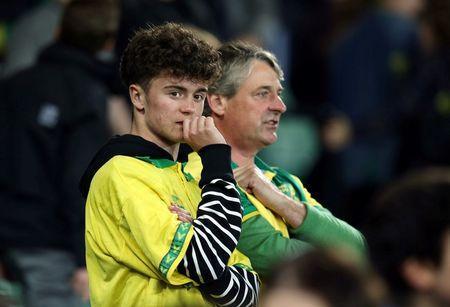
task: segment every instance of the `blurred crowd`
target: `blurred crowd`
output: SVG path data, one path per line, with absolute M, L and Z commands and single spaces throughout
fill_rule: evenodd
M 85 1 L 66 10 L 71 0 L 16 0 L 1 2 L 0 7 L 0 188 L 0 306 L 34 306 L 22 296 L 28 284 L 45 284 L 44 274 L 62 274 L 67 277 L 67 305 L 82 306 L 87 298 L 87 275 L 84 267 L 83 201 L 77 189 L 79 179 L 96 150 L 113 135 L 129 133 L 131 119 L 127 90 L 120 83 L 118 73 L 120 57 L 131 35 L 141 27 L 171 21 L 183 23 L 215 47 L 229 40 L 244 40 L 261 46 L 276 55 L 284 72 L 283 99 L 288 108 L 280 123 L 278 142 L 261 153 L 265 160 L 297 174 L 317 200 L 336 215 L 362 231 L 367 241 L 369 257 L 364 263 L 333 251 L 315 251 L 284 263 L 275 269 L 260 303 L 267 306 L 449 306 L 450 297 L 450 0 L 124 0 Z M 33 261 L 46 262 L 45 272 L 33 271 Z M 65 251 L 56 253 L 41 249 L 49 245 Z

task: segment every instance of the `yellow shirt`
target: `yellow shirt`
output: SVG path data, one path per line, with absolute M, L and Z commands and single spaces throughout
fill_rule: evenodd
M 197 206 L 201 199 L 200 189 L 193 177 L 183 171 L 182 164 L 166 160 L 140 160 L 132 157 L 115 156 L 99 169 L 92 180 L 86 204 L 86 253 L 91 295 L 91 306 L 207 306 L 211 305 L 201 294 L 194 281 L 177 272 L 176 268 L 184 256 L 194 231 L 191 224 L 178 221 L 177 216 L 169 211 L 168 207 L 174 203 L 189 211 L 192 217 L 196 218 Z M 250 267 L 250 261 L 236 250 L 231 255 L 228 265 L 239 264 Z

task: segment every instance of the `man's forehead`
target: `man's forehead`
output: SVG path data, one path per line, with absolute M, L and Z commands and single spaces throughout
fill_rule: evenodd
M 239 89 L 240 92 L 240 90 L 249 91 L 247 90 L 253 91 L 261 89 L 264 89 L 276 91 L 283 90 L 283 87 L 280 81 L 280 80 L 273 78 L 265 78 L 261 76 L 249 76 L 241 85 Z
M 255 60 L 252 64 L 250 68 L 249 72 L 243 83 L 248 82 L 246 83 L 251 83 L 257 86 L 270 86 L 281 87 L 281 79 L 276 70 L 267 63 L 259 60 Z
M 208 89 L 208 83 L 204 81 L 195 80 L 187 76 L 180 76 L 182 77 L 166 74 L 155 77 L 152 81 L 152 83 L 156 83 L 166 88 L 169 87 L 179 88 L 188 90 L 201 91 Z

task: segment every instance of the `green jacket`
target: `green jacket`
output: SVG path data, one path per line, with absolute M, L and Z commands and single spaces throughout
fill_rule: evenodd
M 333 216 L 330 211 L 320 205 L 303 186 L 299 178 L 279 168 L 269 166 L 256 156 L 255 161 L 257 167 L 261 169 L 266 177 L 270 180 L 285 194 L 295 200 L 300 201 L 306 206 L 307 213 L 304 221 L 298 228 L 294 229 L 289 227 L 282 218 L 268 209 L 254 196 L 240 189 L 241 201 L 243 208 L 243 221 L 241 234 L 237 248 L 243 253 L 250 258 L 253 267 L 261 277 L 267 276 L 272 267 L 287 257 L 305 252 L 313 247 L 337 247 L 348 248 L 360 255 L 365 253 L 365 239 L 360 232 L 345 222 Z M 186 167 L 195 178 L 199 178 L 201 171 L 201 161 L 195 153 L 189 156 L 189 161 Z

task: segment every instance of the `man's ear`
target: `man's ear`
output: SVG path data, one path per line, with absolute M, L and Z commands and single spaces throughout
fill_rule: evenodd
M 135 108 L 140 112 L 144 110 L 145 106 L 145 99 L 146 99 L 144 90 L 140 86 L 135 84 L 131 84 L 129 87 L 129 93 L 131 101 Z
M 226 98 L 223 96 L 215 94 L 208 94 L 207 100 L 212 114 L 214 114 L 218 116 L 222 116 L 225 114 L 228 102 Z
M 412 288 L 416 290 L 424 293 L 430 291 L 435 287 L 436 281 L 436 267 L 431 263 L 425 261 L 421 261 L 415 258 L 410 258 L 405 260 L 401 266 L 401 272 L 407 284 L 409 284 Z

